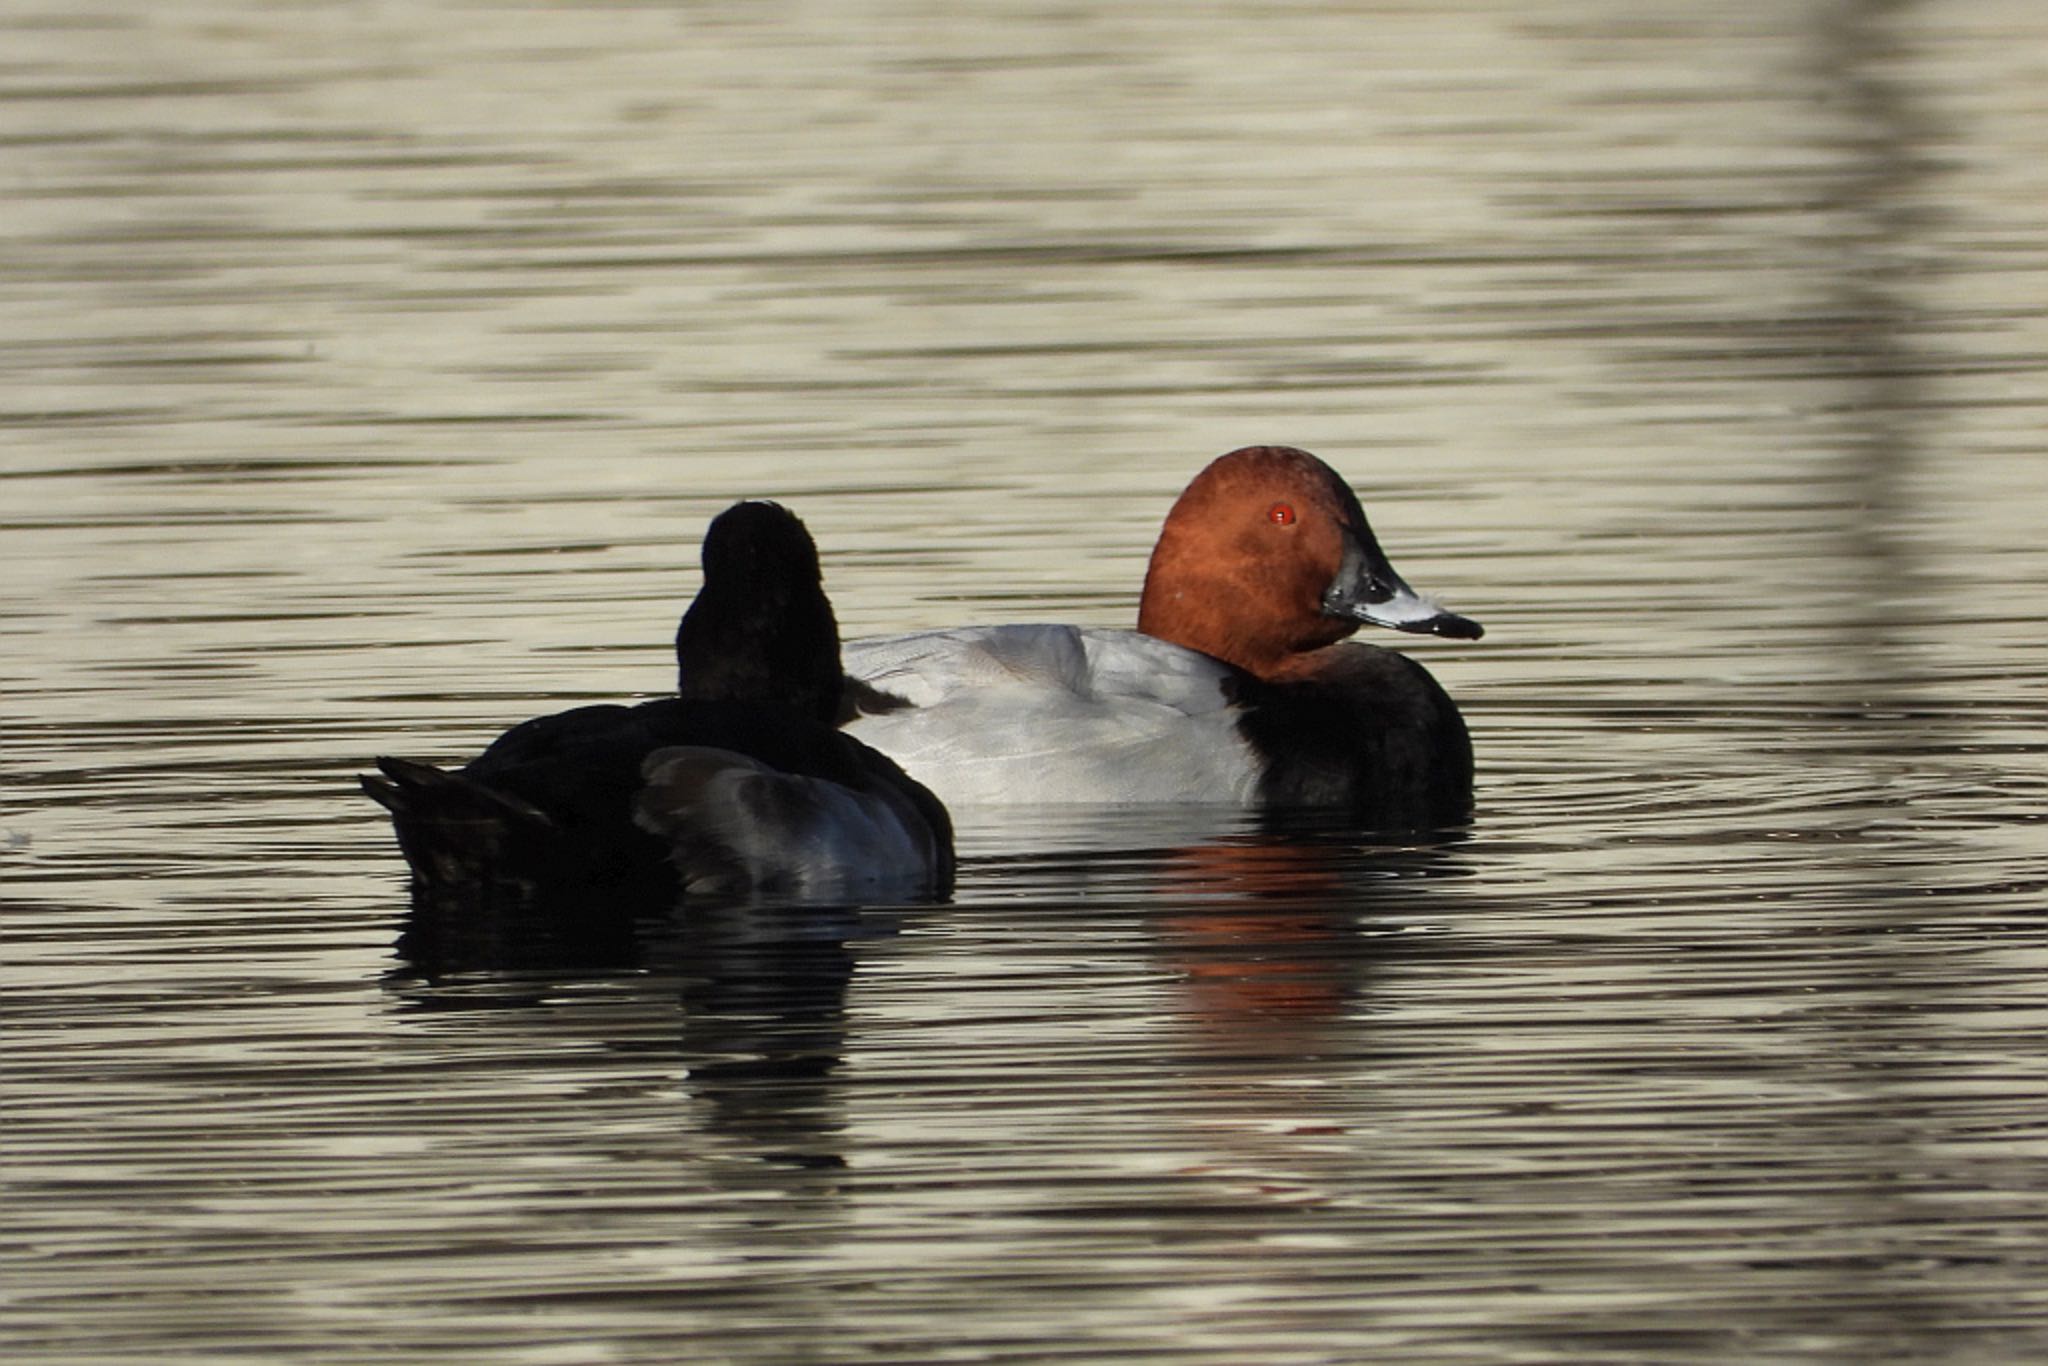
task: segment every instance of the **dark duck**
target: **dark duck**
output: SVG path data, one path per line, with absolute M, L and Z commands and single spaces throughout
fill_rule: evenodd
M 676 632 L 677 694 L 634 705 L 593 705 L 527 720 L 509 730 L 458 771 L 386 756 L 362 780 L 365 792 L 389 810 L 417 892 L 486 887 L 542 899 L 558 893 L 586 904 L 596 894 L 833 901 L 934 899 L 950 892 L 954 866 L 950 820 L 939 800 L 886 757 L 838 729 L 843 681 L 836 619 L 824 591 L 817 549 L 801 521 L 776 503 L 740 502 L 712 520 L 702 546 L 703 584 Z

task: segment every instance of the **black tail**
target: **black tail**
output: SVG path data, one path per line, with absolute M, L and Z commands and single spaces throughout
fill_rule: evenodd
M 390 811 L 400 847 L 418 882 L 432 887 L 528 881 L 547 865 L 562 836 L 550 817 L 528 803 L 461 775 L 426 764 L 381 756 L 376 761 L 383 776 L 361 775 L 364 793 Z

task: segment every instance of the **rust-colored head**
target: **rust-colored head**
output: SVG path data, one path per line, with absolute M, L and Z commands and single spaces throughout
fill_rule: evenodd
M 1471 639 L 1481 635 L 1478 625 L 1425 602 L 1399 578 L 1380 549 L 1353 492 L 1337 473 L 1314 455 L 1292 447 L 1264 446 L 1238 449 L 1214 460 L 1186 488 L 1166 519 L 1147 571 L 1137 629 L 1147 634 L 1215 656 L 1261 677 L 1284 677 L 1300 655 L 1337 642 L 1368 622 L 1402 630 Z

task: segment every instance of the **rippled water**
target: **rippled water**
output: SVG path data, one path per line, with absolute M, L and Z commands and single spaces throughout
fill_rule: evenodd
M 1217 5 L 95 4 L 7 2 L 0 72 L 0 478 L 7 1046 L 5 1339 L 12 1360 L 627 1361 L 2020 1361 L 2048 1355 L 2048 704 L 2041 524 L 2048 505 L 2048 17 L 2029 1 Z M 1464 705 L 1480 758 L 1480 813 L 1464 839 L 1412 848 L 1186 810 L 963 812 L 959 895 L 943 907 L 724 912 L 608 943 L 408 939 L 400 861 L 353 775 L 377 752 L 454 760 L 529 713 L 660 689 L 703 522 L 737 496 L 781 497 L 810 522 L 850 634 L 997 619 L 1128 624 L 1150 535 L 1180 484 L 1217 451 L 1268 440 L 1310 446 L 1351 476 L 1402 571 L 1490 628 L 1483 643 L 1407 642 Z

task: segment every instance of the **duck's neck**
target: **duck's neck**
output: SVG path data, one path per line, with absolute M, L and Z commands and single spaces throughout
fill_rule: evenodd
M 700 595 L 680 623 L 676 639 L 677 694 L 685 700 L 762 702 L 782 705 L 828 724 L 836 724 L 843 681 L 835 617 L 821 591 L 772 602 L 729 603 L 719 595 Z
M 1311 586 L 1307 603 L 1294 603 L 1286 586 L 1183 551 L 1170 536 L 1162 536 L 1148 568 L 1136 627 L 1140 632 L 1211 656 L 1261 678 L 1278 679 L 1299 672 L 1308 663 L 1308 655 L 1353 633 L 1358 624 L 1322 615 Z

